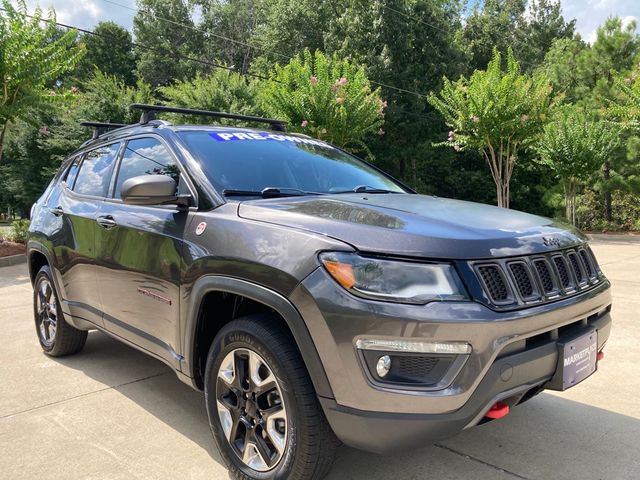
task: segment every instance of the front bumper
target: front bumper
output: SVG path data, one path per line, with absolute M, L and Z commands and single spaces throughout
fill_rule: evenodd
M 582 328 L 586 331 L 595 327 L 598 331 L 598 349 L 602 348 L 609 335 L 611 321 L 609 313 L 611 301 L 609 282 L 605 280 L 598 286 L 582 294 L 548 304 L 512 312 L 496 312 L 475 302 L 446 303 L 436 302 L 423 306 L 390 304 L 355 298 L 335 284 L 322 269 L 318 269 L 301 284 L 291 297 L 306 323 L 320 356 L 334 395 L 333 399 L 320 398 L 326 415 L 339 438 L 346 444 L 370 451 L 383 452 L 449 436 L 481 421 L 485 413 L 497 400 L 507 399 L 514 405 L 538 390 L 554 375 L 558 359 L 557 340 L 569 329 L 573 335 Z M 411 390 L 382 387 L 370 381 L 353 341 L 364 334 L 378 337 L 470 342 L 473 352 L 451 384 L 439 390 Z
M 426 443 L 450 437 L 467 428 L 474 426 L 483 421 L 485 413 L 498 401 L 503 401 L 511 407 L 521 403 L 540 391 L 555 373 L 559 354 L 556 341 L 550 341 L 540 346 L 503 357 L 494 362 L 480 383 L 464 406 L 454 412 L 441 414 L 416 414 L 388 413 L 365 411 L 340 406 L 333 400 L 321 399 L 321 403 L 329 422 L 337 436 L 346 444 L 353 447 L 377 453 L 387 453 L 413 447 L 417 447 Z M 598 332 L 598 348 L 601 349 L 609 334 L 611 323 L 611 315 L 607 312 L 582 328 L 586 332 L 595 327 Z

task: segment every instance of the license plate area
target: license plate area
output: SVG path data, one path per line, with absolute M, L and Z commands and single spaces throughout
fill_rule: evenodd
M 588 377 L 597 370 L 597 352 L 598 346 L 597 331 L 593 330 L 589 332 L 568 340 L 558 342 L 558 363 L 556 372 L 548 387 L 555 390 L 565 390 L 576 385 Z

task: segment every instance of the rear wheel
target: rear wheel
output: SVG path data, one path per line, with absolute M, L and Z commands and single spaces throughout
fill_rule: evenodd
M 302 359 L 290 335 L 277 327 L 280 320 L 271 314 L 249 316 L 231 322 L 220 331 L 213 343 L 208 356 L 205 377 L 205 396 L 210 425 L 218 447 L 232 474 L 239 479 L 272 479 L 319 480 L 328 473 L 338 443 L 324 416 Z
M 43 266 L 36 276 L 34 283 L 34 313 L 36 329 L 41 346 L 45 353 L 51 356 L 62 356 L 77 353 L 83 348 L 87 337 L 87 331 L 79 330 L 66 323 L 58 298 L 49 266 Z

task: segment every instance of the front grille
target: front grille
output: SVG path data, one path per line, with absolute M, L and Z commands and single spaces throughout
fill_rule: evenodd
M 535 291 L 534 290 L 533 282 L 526 264 L 522 262 L 510 262 L 508 265 L 515 283 L 517 289 L 523 298 L 527 299 L 533 296 Z
M 553 293 L 556 289 L 554 283 L 554 278 L 551 272 L 550 266 L 545 259 L 537 259 L 533 261 L 535 267 L 539 278 L 541 283 L 543 293 L 548 294 Z
M 589 247 L 580 247 L 544 254 L 496 260 L 489 262 L 470 262 L 480 280 L 485 294 L 490 304 L 503 309 L 548 302 L 559 298 L 577 294 L 599 283 L 603 278 L 594 256 Z
M 509 297 L 509 291 L 504 277 L 498 265 L 485 265 L 477 268 L 483 281 L 484 285 L 493 301 L 499 303 L 506 301 Z
M 591 260 L 588 257 L 586 250 L 580 248 L 579 253 L 587 274 L 589 278 L 593 278 L 595 276 L 595 272 L 591 264 Z
M 553 260 L 555 265 L 561 281 L 561 285 L 565 290 L 569 289 L 572 285 L 572 281 L 567 268 L 566 260 L 562 256 L 558 255 L 553 257 Z

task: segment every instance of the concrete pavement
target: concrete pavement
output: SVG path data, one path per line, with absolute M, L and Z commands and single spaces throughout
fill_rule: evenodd
M 209 433 L 202 395 L 180 382 L 167 366 L 98 332 L 91 332 L 85 349 L 76 356 L 52 360 L 41 353 L 32 322 L 31 289 L 24 264 L 0 269 L 0 453 L 0 478 L 15 479 L 224 479 L 229 478 Z M 505 419 L 466 431 L 452 439 L 392 457 L 382 457 L 342 447 L 329 479 L 551 479 L 624 479 L 640 477 L 640 369 L 638 365 L 640 338 L 640 239 L 595 238 L 592 246 L 607 276 L 614 282 L 614 329 L 598 372 L 589 380 L 564 393 L 544 393 L 516 409 Z

